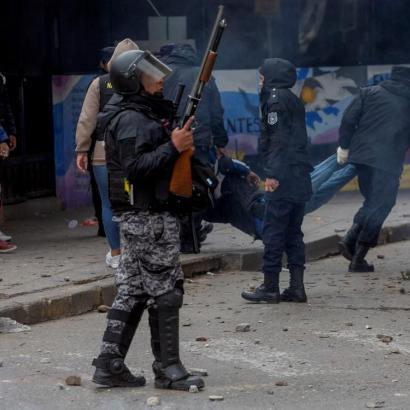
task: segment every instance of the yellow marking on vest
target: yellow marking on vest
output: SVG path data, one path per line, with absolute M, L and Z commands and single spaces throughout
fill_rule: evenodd
M 106 84 L 106 88 L 108 89 L 112 89 L 113 88 L 111 82 L 107 82 Z

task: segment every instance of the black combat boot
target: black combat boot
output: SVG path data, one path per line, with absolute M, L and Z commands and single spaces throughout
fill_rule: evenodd
M 264 283 L 257 288 L 253 291 L 243 291 L 241 295 L 245 300 L 256 303 L 259 302 L 264 302 L 272 304 L 276 304 L 280 302 L 279 278 L 279 274 L 277 274 L 276 277 L 272 278 L 265 276 Z
M 199 377 L 190 375 L 184 367 L 181 362 L 179 354 L 179 310 L 182 305 L 182 291 L 175 289 L 174 290 L 157 298 L 156 302 L 156 306 L 149 309 L 149 321 L 151 332 L 151 344 L 155 360 L 152 367 L 155 375 L 155 388 L 189 391 L 190 386 L 196 386 L 199 390 L 205 386 L 204 380 Z
M 362 244 L 358 244 L 349 267 L 349 272 L 365 273 L 366 272 L 374 272 L 374 266 L 370 264 L 365 260 L 365 256 L 366 256 L 370 248 L 367 246 Z
M 304 269 L 290 269 L 290 284 L 288 288 L 284 290 L 281 296 L 281 301 L 288 302 L 305 303 L 307 302 L 307 298 L 304 287 Z
M 116 345 L 116 350 L 118 350 L 118 354 L 105 353 L 101 353 L 97 359 L 94 359 L 92 364 L 97 368 L 92 379 L 95 383 L 111 387 L 135 387 L 144 386 L 146 382 L 144 376 L 133 376 L 125 364 L 124 360 L 128 352 L 131 343 L 146 306 L 146 299 L 141 298 L 135 305 L 132 311 L 129 312 L 111 308 L 107 315 L 107 319 L 123 322 L 123 326 L 121 327 L 120 331 L 115 333 L 110 330 L 110 321 L 103 337 L 103 343 L 112 344 Z
M 130 371 L 125 364 L 123 358 L 118 356 L 101 354 L 98 358 L 93 360 L 92 365 L 97 367 L 93 376 L 92 381 L 97 384 L 109 387 L 140 387 L 145 385 L 146 381 L 144 377 L 140 375 L 135 376 Z
M 351 261 L 353 256 L 355 252 L 356 244 L 358 236 L 361 230 L 361 226 L 357 224 L 353 224 L 352 226 L 346 234 L 341 240 L 338 244 L 339 251 L 345 258 Z

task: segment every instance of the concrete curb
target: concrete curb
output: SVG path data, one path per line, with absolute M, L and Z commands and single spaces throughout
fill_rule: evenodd
M 32 324 L 82 314 L 94 310 L 100 305 L 111 305 L 116 292 L 112 277 L 87 284 L 54 289 L 34 294 L 30 294 L 15 298 L 8 303 L 3 301 L 4 305 L 0 309 L 0 317 L 8 317 L 24 324 Z M 215 272 L 224 270 L 253 271 L 261 269 L 262 261 L 262 249 L 221 254 L 201 255 L 183 262 L 183 268 L 186 279 L 211 271 Z M 340 239 L 339 235 L 332 235 L 306 244 L 307 259 L 310 261 L 338 254 L 337 244 Z M 379 244 L 393 243 L 410 239 L 410 223 L 397 226 L 384 228 L 380 237 Z

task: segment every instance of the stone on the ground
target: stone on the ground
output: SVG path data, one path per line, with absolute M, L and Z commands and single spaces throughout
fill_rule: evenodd
M 347 322 L 346 321 L 345 326 L 352 327 L 353 326 L 353 322 Z
M 82 377 L 76 376 L 68 376 L 65 381 L 66 385 L 71 386 L 81 386 L 82 383 L 81 378 Z
M 0 333 L 11 333 L 26 332 L 31 330 L 32 329 L 28 326 L 24 325 L 17 322 L 16 321 L 6 317 L 0 317 Z
M 60 390 L 64 390 L 65 388 L 64 384 L 62 383 L 58 383 L 57 385 Z
M 208 371 L 205 369 L 195 368 L 191 368 L 189 371 L 189 373 L 193 376 L 197 376 L 201 377 L 208 376 Z
M 366 403 L 366 408 L 383 408 L 385 403 L 384 401 L 377 401 L 375 402 L 370 402 Z
M 199 336 L 201 337 L 197 337 L 195 340 L 199 342 L 204 342 L 208 341 L 208 338 L 204 336 Z
M 276 386 L 281 387 L 288 386 L 288 383 L 287 382 L 282 380 L 283 381 L 279 381 L 275 383 Z
M 377 337 L 381 342 L 388 344 L 392 342 L 393 341 L 393 337 L 388 335 L 378 334 Z
M 100 313 L 107 313 L 110 309 L 110 307 L 106 305 L 101 305 L 97 307 L 97 311 Z
M 248 323 L 242 323 L 237 325 L 235 331 L 238 332 L 249 332 L 250 330 L 250 324 Z
M 189 388 L 189 393 L 198 393 L 199 391 L 198 387 L 195 385 L 191 385 Z
M 146 404 L 151 407 L 158 406 L 162 403 L 161 402 L 160 398 L 156 396 L 153 396 L 148 398 Z
M 223 401 L 224 399 L 224 397 L 219 395 L 211 395 L 210 397 L 209 395 L 209 400 L 212 401 Z
M 50 358 L 44 358 L 40 360 L 40 363 L 47 364 L 51 363 L 51 362 Z

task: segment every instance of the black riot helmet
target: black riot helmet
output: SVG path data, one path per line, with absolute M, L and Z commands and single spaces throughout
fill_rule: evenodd
M 124 95 L 131 94 L 136 94 L 140 92 L 142 88 L 141 81 L 141 76 L 143 73 L 148 75 L 158 81 L 160 80 L 172 72 L 172 70 L 158 59 L 149 51 L 135 50 L 129 50 L 118 55 L 112 62 L 110 68 L 110 78 L 113 88 L 116 93 Z

